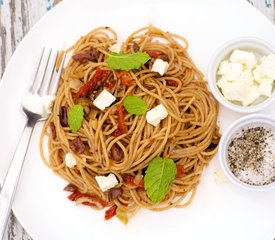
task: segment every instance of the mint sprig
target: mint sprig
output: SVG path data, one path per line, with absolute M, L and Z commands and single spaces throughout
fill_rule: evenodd
M 133 115 L 141 115 L 145 114 L 148 110 L 147 105 L 145 100 L 137 96 L 135 96 L 129 95 L 131 96 L 126 96 L 123 102 L 123 105 L 127 112 Z
M 68 113 L 68 123 L 70 128 L 72 132 L 77 132 L 80 128 L 82 124 L 84 114 L 84 110 L 82 106 L 80 105 L 73 105 L 70 109 Z
M 173 181 L 175 177 L 177 172 L 177 168 L 176 165 L 172 159 L 166 158 L 156 157 L 150 162 L 145 175 L 144 180 L 144 184 L 146 192 L 148 196 L 155 204 L 159 203 L 162 199 L 164 199 L 166 194 L 169 190 L 169 186 Z
M 134 69 L 138 69 L 149 60 L 150 60 L 150 56 L 148 54 L 144 52 L 139 51 L 132 54 L 124 53 L 117 53 L 111 52 L 107 60 L 107 64 L 108 64 L 110 68 L 120 70 L 124 70 L 128 71 Z

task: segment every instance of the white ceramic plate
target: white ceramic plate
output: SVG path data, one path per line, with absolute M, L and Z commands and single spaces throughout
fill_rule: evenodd
M 238 188 L 228 182 L 221 184 L 216 184 L 213 177 L 214 172 L 220 169 L 217 157 L 213 159 L 203 174 L 196 196 L 190 207 L 183 209 L 174 209 L 163 212 L 153 212 L 141 209 L 126 227 L 115 218 L 110 221 L 104 222 L 104 212 L 94 211 L 82 206 L 77 207 L 65 197 L 69 194 L 62 191 L 65 182 L 50 171 L 39 158 L 38 141 L 42 124 L 38 124 L 35 129 L 28 153 L 13 207 L 14 212 L 23 225 L 33 238 L 38 240 L 113 239 L 187 239 L 191 240 L 206 239 L 217 239 L 230 240 L 247 239 L 254 240 L 263 239 L 272 240 L 275 236 L 275 224 L 274 220 L 275 212 L 275 191 L 263 193 L 248 192 Z M 83 0 L 65 0 L 52 10 L 29 32 L 15 52 L 6 70 L 1 82 L 0 93 L 1 131 L 0 146 L 0 179 L 3 180 L 24 123 L 24 119 L 19 110 L 20 103 L 33 72 L 34 63 L 43 45 L 63 48 L 68 46 L 92 28 L 103 25 L 107 25 L 115 29 L 122 40 L 131 32 L 150 23 L 165 30 L 180 34 L 186 37 L 190 43 L 190 53 L 197 66 L 206 74 L 208 63 L 212 54 L 222 43 L 236 37 L 257 36 L 274 45 L 275 29 L 271 23 L 244 0 L 194 0 L 190 1 L 178 0 L 165 1 L 159 0 L 150 1 L 146 0 L 133 1 L 121 0 L 111 1 L 103 0 L 99 1 Z M 242 115 L 221 108 L 219 119 L 222 132 L 234 120 Z M 264 111 L 275 116 L 274 104 Z

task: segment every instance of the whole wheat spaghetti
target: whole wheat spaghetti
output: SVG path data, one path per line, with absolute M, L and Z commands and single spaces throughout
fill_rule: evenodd
M 110 52 L 109 48 L 117 42 L 117 37 L 115 31 L 108 27 L 97 28 L 79 39 L 67 52 L 72 52 L 72 57 L 64 70 L 52 113 L 45 125 L 41 137 L 41 155 L 46 164 L 57 174 L 71 183 L 66 189 L 73 192 L 68 199 L 99 209 L 109 207 L 105 216 L 106 220 L 116 214 L 125 223 L 140 207 L 158 211 L 168 209 L 172 207 L 184 207 L 192 202 L 203 170 L 216 152 L 220 136 L 218 132 L 217 124 L 218 104 L 208 90 L 203 75 L 196 67 L 187 53 L 188 42 L 181 36 L 149 26 L 138 30 L 131 34 L 122 45 L 122 53 L 146 52 L 152 58 L 137 70 L 125 71 L 111 69 L 106 62 Z M 149 163 L 156 157 L 171 158 L 177 166 L 177 173 L 164 198 L 160 203 L 156 204 L 151 201 L 144 188 L 144 175 Z M 145 100 L 149 110 L 161 103 L 167 110 L 169 115 L 156 126 L 153 126 L 146 121 L 146 115 L 131 115 L 123 107 L 122 103 L 125 97 L 130 95 L 137 96 Z M 67 124 L 66 120 L 69 109 L 77 103 L 84 107 L 84 118 L 79 131 L 73 132 Z M 102 111 L 94 106 L 93 101 L 103 89 L 107 89 L 116 99 L 114 103 Z M 118 185 L 104 192 L 100 188 L 95 178 L 97 176 L 106 176 L 111 172 L 117 177 Z M 157 58 L 169 63 L 168 71 L 162 76 L 156 72 L 152 72 L 152 65 Z M 103 79 L 85 94 L 80 92 L 88 82 L 99 74 Z M 76 161 L 76 165 L 68 167 L 64 158 L 69 152 Z M 45 156 L 42 144 L 48 138 L 48 147 L 49 157 Z

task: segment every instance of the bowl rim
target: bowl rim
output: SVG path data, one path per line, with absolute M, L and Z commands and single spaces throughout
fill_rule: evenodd
M 258 120 L 257 122 L 260 122 L 267 123 L 275 127 L 275 118 L 269 116 L 265 114 L 251 114 L 242 117 L 233 122 L 226 130 L 221 137 L 218 149 L 218 154 L 219 162 L 223 171 L 225 175 L 229 180 L 231 182 L 235 185 L 247 190 L 258 191 L 263 191 L 275 189 L 275 181 L 269 184 L 257 186 L 258 185 L 251 185 L 243 182 L 236 177 L 232 172 L 227 164 L 227 160 L 226 155 L 227 150 L 226 147 L 231 138 L 232 134 L 236 132 L 239 129 Z
M 272 94 L 272 95 L 262 102 L 256 105 L 250 106 L 239 106 L 229 101 L 223 96 L 214 80 L 212 76 L 215 74 L 213 72 L 218 60 L 217 60 L 221 54 L 225 55 L 232 51 L 232 46 L 236 45 L 240 45 L 251 44 L 259 46 L 259 48 L 266 49 L 271 52 L 275 54 L 275 47 L 274 47 L 266 41 L 260 38 L 256 37 L 238 37 L 225 42 L 218 47 L 215 51 L 210 60 L 208 67 L 207 75 L 208 85 L 212 93 L 219 103 L 225 107 L 236 112 L 243 113 L 254 113 L 266 108 L 275 101 L 275 89 Z M 241 48 L 241 46 L 238 47 Z

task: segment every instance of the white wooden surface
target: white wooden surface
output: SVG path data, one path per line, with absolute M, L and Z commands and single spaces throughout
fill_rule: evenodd
M 15 49 L 25 35 L 29 30 L 46 12 L 51 10 L 60 0 L 0 0 L 0 44 L 1 48 L 0 69 L 0 77 L 1 77 L 10 58 Z M 32 240 L 21 226 L 13 214 L 11 214 L 6 234 L 3 240 Z M 275 16 L 274 12 L 275 0 L 247 0 L 265 15 L 269 20 L 275 24 Z

